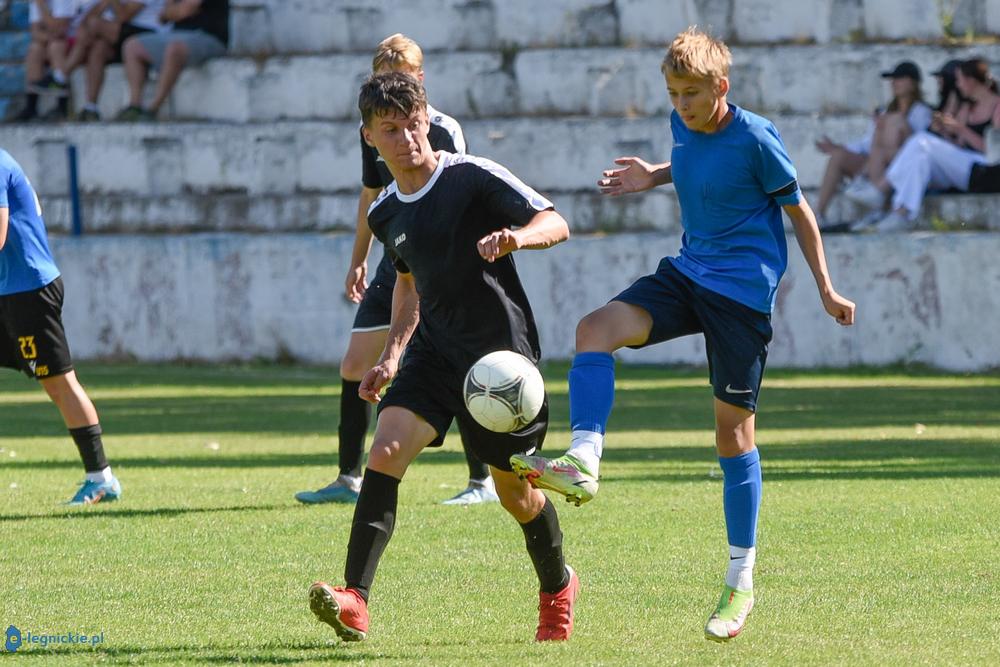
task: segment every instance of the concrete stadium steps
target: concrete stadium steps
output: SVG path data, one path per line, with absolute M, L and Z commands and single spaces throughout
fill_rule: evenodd
M 441 53 L 427 58 L 427 89 L 433 105 L 459 119 L 522 116 L 575 115 L 614 117 L 666 114 L 670 107 L 660 69 L 663 48 L 613 48 L 547 49 L 523 51 L 509 57 L 497 51 Z M 981 55 L 1000 67 L 1000 43 L 961 47 L 884 45 L 862 45 L 740 47 L 735 50 L 731 99 L 747 108 L 765 113 L 789 112 L 834 114 L 867 113 L 888 101 L 888 86 L 879 74 L 905 58 L 915 60 L 927 74 L 948 60 Z M 349 120 L 357 118 L 357 90 L 370 68 L 369 54 L 312 55 L 259 58 L 222 58 L 186 72 L 162 113 L 166 118 L 239 122 L 283 120 Z M 127 102 L 127 87 L 122 66 L 111 66 L 100 102 L 102 117 L 112 118 Z M 78 109 L 84 101 L 83 71 L 74 76 L 74 96 Z M 925 95 L 936 104 L 937 89 L 929 73 L 924 82 Z
M 77 356 L 151 360 L 194 359 L 216 362 L 233 359 L 296 359 L 313 363 L 334 363 L 345 348 L 355 308 L 340 295 L 352 243 L 348 234 L 201 234 L 181 235 L 55 238 L 51 244 L 67 285 L 64 318 Z M 772 366 L 838 367 L 861 364 L 923 363 L 954 370 L 984 370 L 1000 366 L 1000 349 L 992 338 L 1000 323 L 994 297 L 1000 287 L 1000 235 L 943 233 L 829 237 L 825 242 L 830 270 L 839 290 L 858 304 L 857 325 L 840 328 L 822 310 L 813 279 L 790 238 L 789 269 L 779 289 L 769 361 Z M 659 258 L 677 251 L 678 234 L 617 234 L 576 238 L 545 252 L 519 251 L 516 262 L 538 322 L 542 348 L 547 359 L 568 358 L 572 353 L 574 328 L 579 318 L 640 276 L 653 271 Z M 624 362 L 705 364 L 703 339 L 692 336 L 638 352 L 621 351 Z M 593 280 L 595 271 L 612 279 Z
M 237 53 L 253 54 L 349 51 L 369 52 L 373 45 L 390 33 L 402 31 L 417 39 L 427 51 L 435 51 L 640 44 L 663 45 L 688 25 L 697 24 L 734 43 L 749 43 L 908 40 L 936 40 L 949 35 L 1000 34 L 1000 5 L 992 0 L 959 0 L 942 4 L 937 0 L 823 0 L 815 3 L 798 0 L 621 0 L 599 3 L 588 0 L 462 0 L 414 0 L 404 3 L 379 0 L 233 0 L 233 48 Z
M 22 164 L 40 192 L 53 230 L 69 228 L 67 150 L 70 140 L 77 148 L 84 217 L 90 230 L 102 232 L 188 230 L 296 231 L 353 229 L 360 176 L 359 142 L 355 123 L 286 122 L 242 125 L 202 123 L 102 124 L 10 127 L 4 134 L 4 145 Z M 596 194 L 596 181 L 617 155 L 637 155 L 650 160 L 667 160 L 671 142 L 663 119 L 487 119 L 464 124 L 473 153 L 496 160 L 552 199 L 578 231 L 675 230 L 679 224 L 676 199 L 669 189 L 638 197 L 607 199 Z M 822 134 L 841 140 L 859 134 L 868 120 L 861 116 L 817 118 L 793 115 L 775 118 L 797 166 L 801 185 L 809 192 L 817 188 L 826 160 L 812 144 Z M 998 229 L 993 214 L 1000 197 L 940 197 L 941 204 L 929 204 L 923 228 Z M 830 213 L 830 219 L 852 219 L 857 212 L 840 201 Z

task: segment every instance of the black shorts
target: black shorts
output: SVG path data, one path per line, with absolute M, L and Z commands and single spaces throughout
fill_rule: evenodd
M 58 277 L 45 287 L 32 291 L 0 296 L 0 366 L 21 370 L 30 377 L 40 379 L 61 375 L 74 369 L 61 317 L 64 294 L 62 279 Z
M 423 345 L 411 343 L 407 348 L 399 372 L 378 406 L 378 411 L 391 406 L 408 409 L 427 421 L 437 431 L 437 437 L 427 446 L 434 447 L 442 445 L 453 419 L 458 422 L 465 447 L 483 462 L 504 471 L 511 471 L 509 459 L 512 454 L 529 454 L 541 449 L 548 425 L 548 407 L 546 399 L 536 419 L 523 429 L 512 433 L 499 433 L 488 430 L 474 420 L 465 407 L 462 392 L 465 371 L 458 371 L 437 353 Z
M 755 411 L 772 333 L 770 316 L 699 285 L 683 274 L 666 258 L 661 261 L 655 274 L 642 277 L 612 300 L 637 306 L 647 311 L 654 321 L 648 340 L 634 348 L 639 348 L 691 334 L 704 333 L 711 381 L 715 397 L 724 402 Z
M 112 56 L 110 63 L 123 63 L 123 58 L 122 51 L 124 43 L 127 39 L 135 35 L 153 32 L 153 29 L 137 26 L 130 23 L 126 23 L 121 26 L 118 40 L 114 46 Z
M 396 271 L 387 255 L 384 255 L 377 267 L 374 279 L 369 285 L 356 313 L 351 333 L 388 329 L 390 325 L 392 305 L 392 298 L 396 277 Z

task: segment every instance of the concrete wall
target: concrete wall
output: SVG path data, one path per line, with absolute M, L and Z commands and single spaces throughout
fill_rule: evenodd
M 354 310 L 340 295 L 351 243 L 348 235 L 286 234 L 249 236 L 208 234 L 161 237 L 125 236 L 54 240 L 54 250 L 64 274 L 67 290 L 65 318 L 73 350 L 78 357 L 113 357 L 161 360 L 187 358 L 207 360 L 293 358 L 311 362 L 336 363 L 345 348 Z M 770 363 L 775 366 L 836 366 L 917 362 L 954 370 L 977 370 L 1000 367 L 1000 349 L 993 336 L 1000 327 L 1000 264 L 1000 235 L 943 233 L 829 237 L 826 243 L 831 272 L 839 291 L 858 302 L 858 325 L 841 329 L 822 310 L 812 279 L 790 237 L 790 266 L 779 293 Z M 619 234 L 605 237 L 580 237 L 546 252 L 520 252 L 517 261 L 538 320 L 544 353 L 552 359 L 571 356 L 576 321 L 636 278 L 653 270 L 662 255 L 675 253 L 680 239 L 672 234 Z M 704 352 L 700 338 L 691 337 L 639 352 L 623 351 L 620 358 L 631 361 L 703 364 Z

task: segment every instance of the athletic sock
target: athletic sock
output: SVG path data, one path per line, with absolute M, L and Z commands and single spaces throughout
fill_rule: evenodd
M 341 473 L 338 477 L 336 481 L 358 493 L 362 483 L 362 476 L 355 476 Z
M 603 449 L 604 436 L 600 433 L 583 430 L 573 430 L 571 437 L 571 443 L 568 453 L 580 460 L 593 475 L 599 476 L 599 467 Z
M 463 447 L 466 459 L 469 476 L 470 485 L 474 483 L 485 486 L 490 478 L 490 474 L 488 466 L 479 459 L 463 442 Z
M 104 451 L 101 435 L 102 431 L 99 424 L 75 428 L 68 430 L 79 451 L 86 473 L 98 473 L 109 467 Z
M 113 479 L 113 475 L 110 466 L 100 471 L 94 472 L 87 472 L 86 477 L 87 481 L 99 483 L 105 483 L 109 482 Z
M 97 104 L 93 102 L 88 102 L 83 105 L 82 109 L 85 111 L 89 111 L 98 112 L 99 108 Z
M 749 548 L 755 546 L 756 530 L 762 491 L 762 482 L 759 451 L 755 448 L 749 452 L 735 457 L 718 457 L 724 476 L 724 510 L 729 544 L 738 547 Z
M 573 438 L 569 452 L 581 460 L 594 475 L 599 474 L 599 464 L 603 451 L 603 437 L 614 400 L 615 364 L 613 355 L 602 352 L 582 352 L 575 355 L 569 375 L 570 421 Z
M 362 458 L 364 451 L 364 440 L 368 430 L 371 419 L 371 405 L 357 394 L 361 381 L 342 380 L 340 404 L 340 423 L 338 427 L 338 435 L 339 467 L 341 474 L 357 477 L 361 476 Z
M 745 548 L 730 545 L 730 558 L 728 570 L 726 576 L 726 585 L 739 590 L 748 591 L 753 590 L 753 568 L 755 563 L 756 547 Z
M 539 515 L 527 523 L 520 524 L 525 536 L 526 546 L 537 574 L 542 592 L 549 593 L 559 592 L 567 585 L 569 578 L 562 550 L 562 535 L 556 510 L 547 496 L 545 503 Z
M 345 569 L 345 580 L 347 587 L 356 589 L 366 602 L 380 558 L 393 532 L 400 480 L 370 469 L 366 469 L 352 523 Z
M 58 69 L 52 69 L 52 75 L 53 79 L 60 84 L 66 85 L 67 79 L 65 73 Z

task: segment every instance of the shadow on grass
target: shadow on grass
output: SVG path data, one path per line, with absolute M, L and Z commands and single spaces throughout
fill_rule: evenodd
M 167 518 L 197 513 L 207 513 L 240 512 L 258 510 L 268 511 L 278 509 L 278 505 L 247 505 L 246 506 L 170 508 L 130 509 L 118 506 L 112 507 L 83 507 L 55 512 L 31 514 L 0 514 L 0 522 L 9 522 L 46 519 L 70 519 L 74 520 L 85 519 L 116 518 Z
M 333 639 L 325 642 L 293 643 L 286 646 L 273 644 L 257 648 L 242 646 L 156 646 L 152 647 L 122 646 L 64 646 L 24 649 L 17 653 L 19 662 L 35 660 L 45 663 L 62 656 L 91 661 L 134 664 L 171 664 L 182 663 L 231 664 L 293 664 L 322 661 L 355 663 L 381 659 L 405 659 L 404 657 L 357 649 Z

